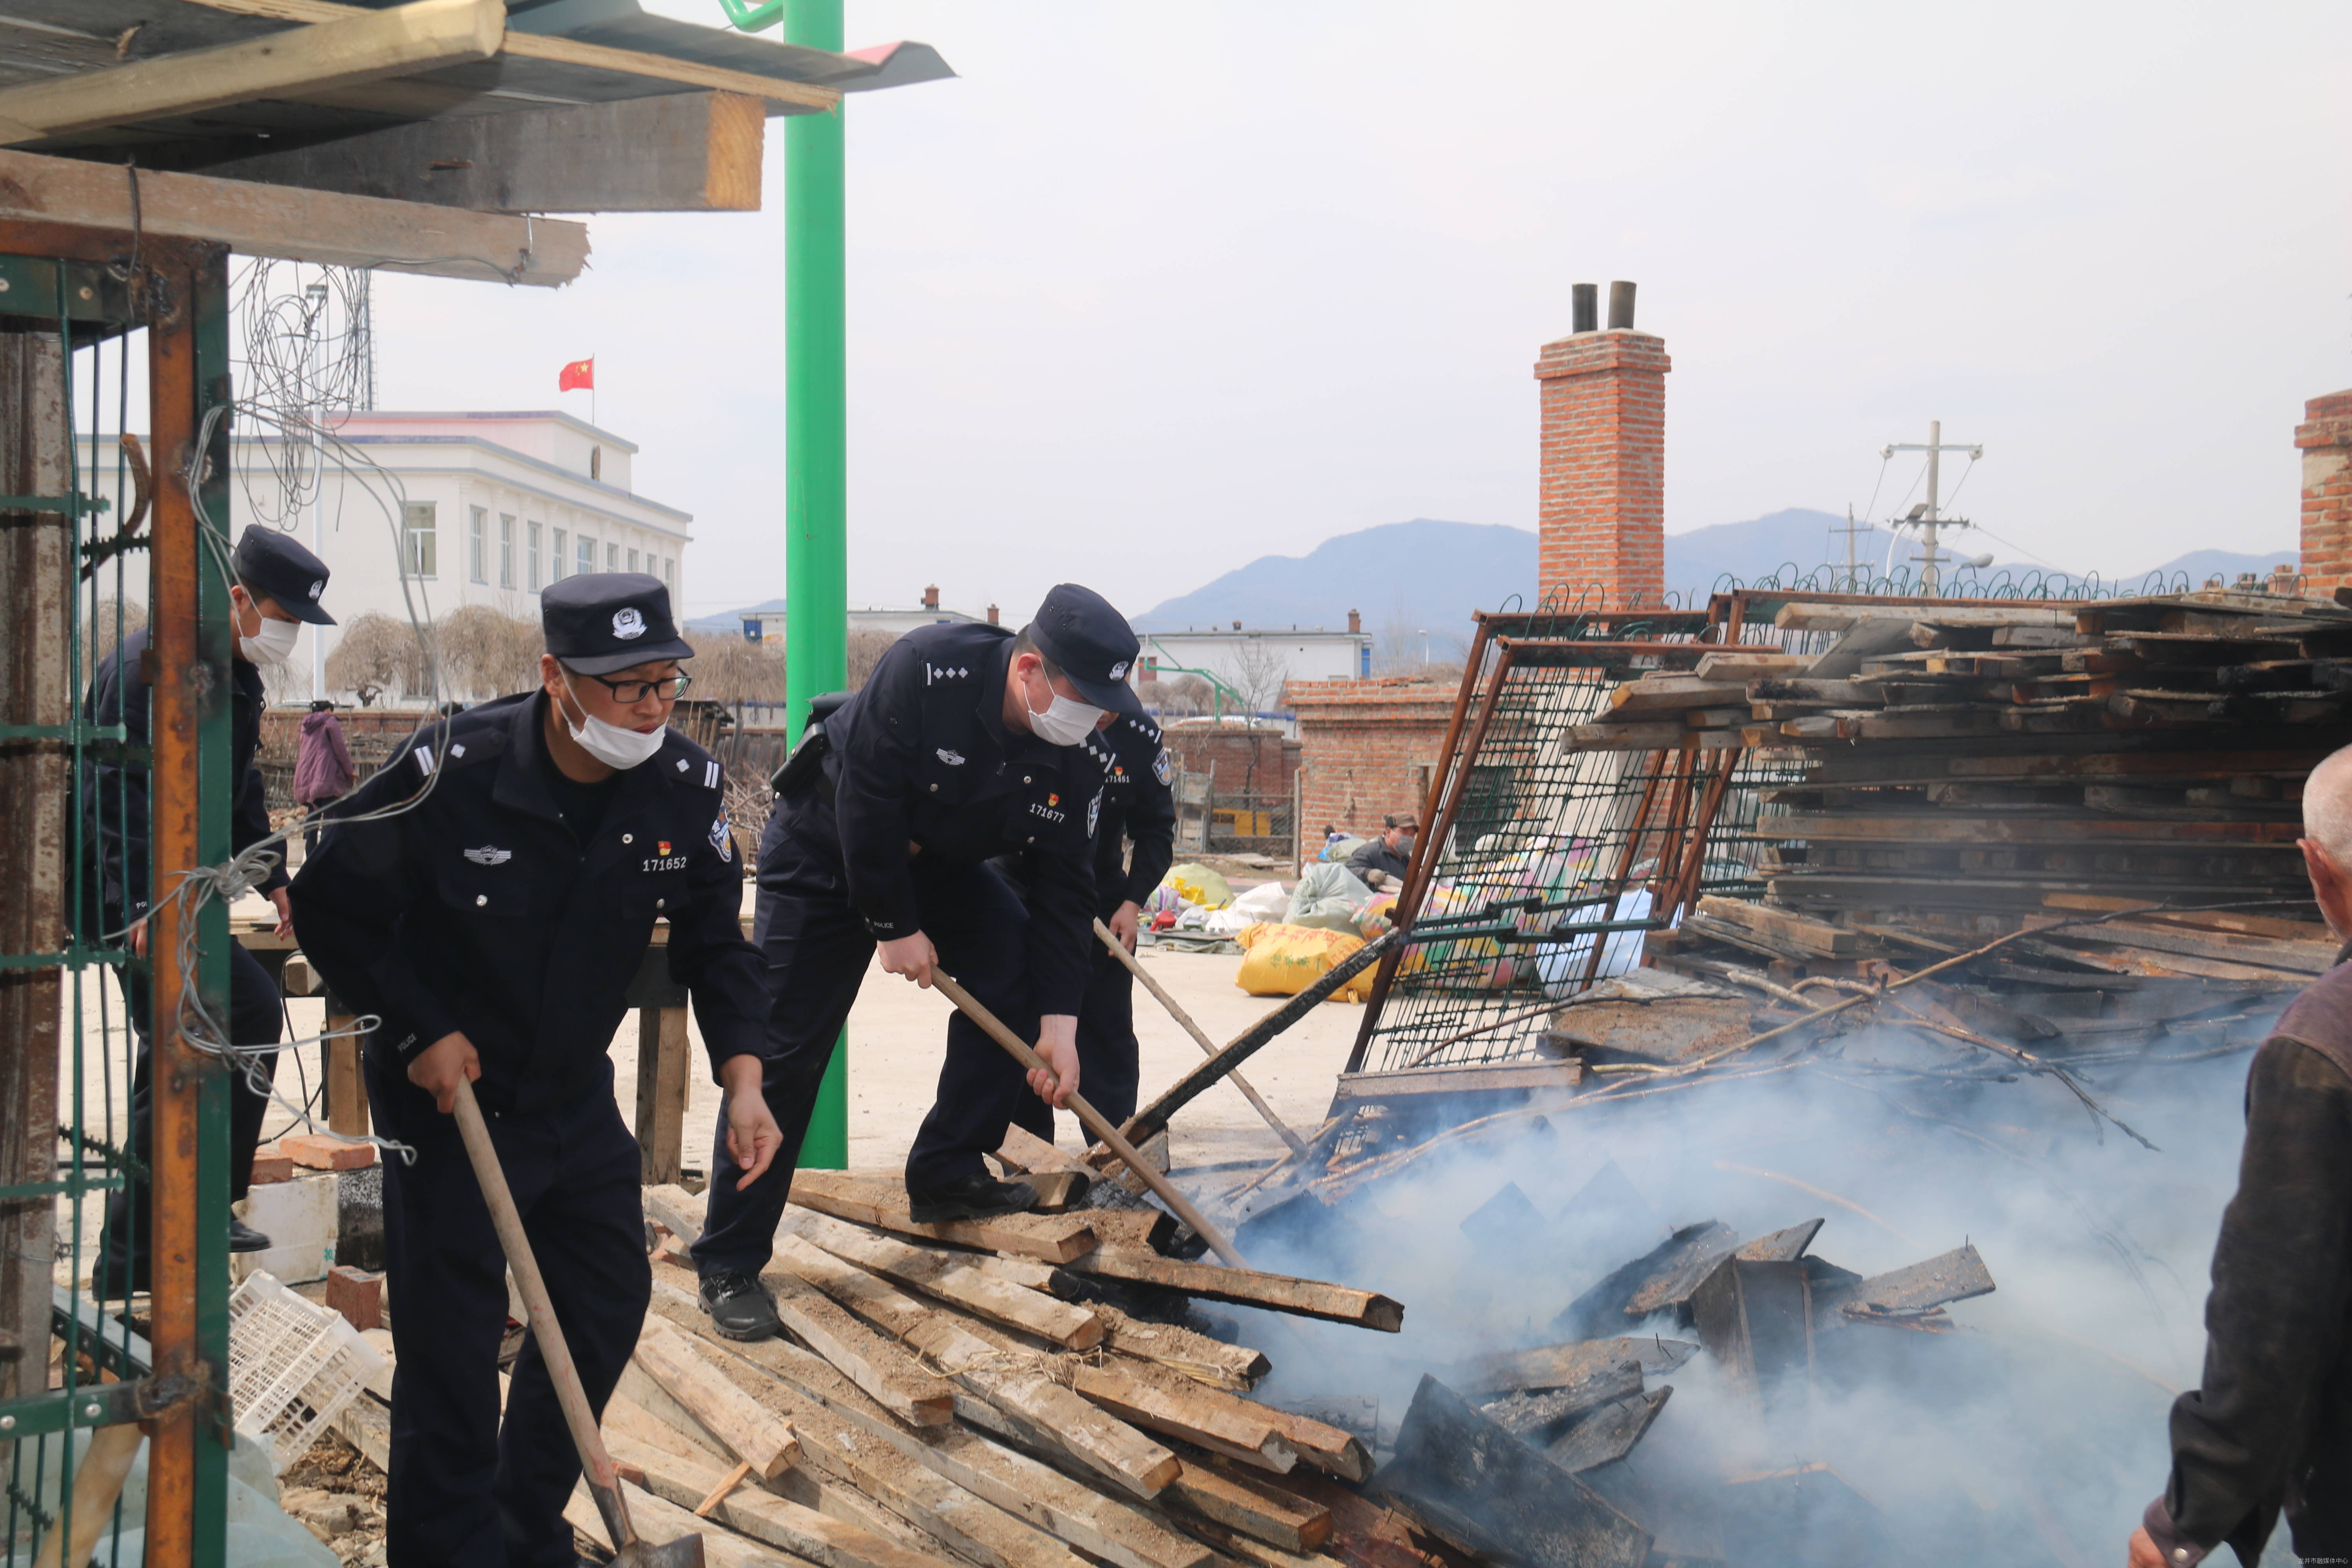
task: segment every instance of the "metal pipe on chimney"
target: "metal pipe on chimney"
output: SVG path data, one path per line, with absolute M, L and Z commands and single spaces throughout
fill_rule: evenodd
M 1633 330 L 1634 323 L 1636 284 L 1631 281 L 1618 280 L 1611 283 L 1608 324 L 1610 330 Z
M 1579 334 L 1598 331 L 1598 286 L 1591 283 L 1579 283 L 1572 286 L 1573 312 L 1572 331 Z

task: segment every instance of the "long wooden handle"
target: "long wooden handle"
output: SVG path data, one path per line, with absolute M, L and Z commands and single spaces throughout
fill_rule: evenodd
M 1097 919 L 1093 926 L 1099 940 L 1195 1041 L 1206 1056 L 1213 1057 L 1219 1048 L 1178 1002 L 1144 967 L 1104 921 Z M 1294 1153 L 1305 1152 L 1305 1142 L 1286 1126 L 1265 1100 L 1237 1070 L 1230 1076 L 1230 1080 Z
M 67 1538 L 68 1521 L 60 1519 L 43 1540 L 34 1560 L 35 1568 L 79 1568 L 89 1562 L 104 1531 L 111 1526 L 114 1510 L 144 1436 L 139 1426 L 128 1423 L 98 1427 L 75 1466 L 70 1496 L 70 1542 Z
M 1231 1241 L 1129 1142 L 1112 1124 L 1074 1090 L 1067 1103 L 1093 1135 L 1106 1143 L 1182 1220 L 1233 1268 L 1249 1268 Z M 932 977 L 935 985 L 1028 1070 L 1053 1073 L 1050 1066 L 949 974 L 934 966 Z
M 618 1487 L 618 1479 L 548 1293 L 470 1082 L 461 1077 L 457 1087 L 455 1115 L 505 1256 L 517 1281 L 542 1361 L 546 1364 L 583 1465 L 584 1476 L 617 1552 L 639 1540 Z

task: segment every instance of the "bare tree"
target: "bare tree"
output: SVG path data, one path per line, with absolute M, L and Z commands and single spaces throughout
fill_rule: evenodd
M 1213 690 L 1207 682 L 1195 676 L 1185 675 L 1158 680 L 1142 689 L 1143 696 L 1155 706 L 1162 718 L 1170 720 L 1210 713 L 1213 708 Z
M 846 688 L 853 691 L 861 689 L 884 655 L 898 640 L 889 634 L 873 628 L 860 628 L 849 631 L 847 638 Z
M 1264 637 L 1251 637 L 1228 659 L 1220 675 L 1243 707 L 1245 719 L 1254 723 L 1258 713 L 1273 710 L 1279 706 L 1290 675 L 1286 659 L 1276 646 Z
M 84 679 L 94 673 L 99 664 L 116 651 L 121 640 L 145 626 L 148 619 L 143 605 L 108 598 L 100 602 L 86 629 Z
M 369 707 L 397 682 L 402 692 L 416 692 L 425 688 L 425 655 L 412 627 L 405 622 L 377 612 L 366 612 L 346 624 L 337 646 L 326 660 L 325 672 L 331 689 L 353 691 L 362 707 Z
M 697 643 L 697 656 L 690 665 L 696 697 L 722 703 L 781 703 L 786 700 L 786 661 L 782 646 L 722 635 Z
M 539 660 L 545 646 L 541 622 L 483 605 L 467 605 L 441 618 L 432 629 L 432 638 L 450 690 L 473 698 L 489 698 L 535 689 L 540 686 Z

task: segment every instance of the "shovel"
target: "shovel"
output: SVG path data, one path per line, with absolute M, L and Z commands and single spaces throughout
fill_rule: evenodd
M 641 1540 L 629 1519 L 613 1460 L 606 1451 L 505 1177 L 470 1083 L 461 1077 L 457 1087 L 455 1112 L 462 1137 L 529 1317 L 529 1324 L 553 1384 L 583 1466 L 585 1479 L 615 1551 L 613 1568 L 705 1568 L 703 1538 L 696 1533 L 659 1546 Z

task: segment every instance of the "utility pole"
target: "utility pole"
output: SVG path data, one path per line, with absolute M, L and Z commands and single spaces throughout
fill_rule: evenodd
M 814 698 L 846 684 L 846 544 L 844 109 L 837 105 L 831 112 L 794 115 L 785 121 L 786 527 L 788 724 L 796 734 Z M 806 1169 L 847 1168 L 845 1029 L 822 1079 L 799 1163 Z M 844 0 L 785 0 L 782 36 L 790 44 L 837 52 L 844 47 Z
M 322 428 L 325 403 L 322 386 L 324 334 L 329 289 L 322 280 L 307 285 L 305 292 L 309 306 L 307 323 L 309 339 L 304 404 L 308 416 L 313 462 L 310 540 L 311 552 L 323 561 L 324 460 Z M 320 700 L 327 696 L 324 670 L 324 629 L 313 625 L 307 628 L 311 652 L 311 699 Z M 404 553 L 409 548 L 404 535 L 399 543 Z
M 1847 521 L 1843 528 L 1834 528 L 1831 531 L 1845 535 L 1845 571 L 1843 580 L 1843 592 L 1859 592 L 1859 565 L 1856 548 L 1856 540 L 1861 532 L 1869 531 L 1871 524 L 1857 524 L 1853 506 L 1849 502 Z
M 1967 519 L 1942 519 L 1939 510 L 1940 452 L 1946 449 L 1969 452 L 1972 461 L 1981 458 L 1983 450 L 1981 444 L 1945 444 L 1940 439 L 1940 419 L 1930 422 L 1929 439 L 1926 444 L 1890 444 L 1881 448 L 1883 459 L 1899 451 L 1925 451 L 1927 457 L 1927 501 L 1903 522 L 1915 522 L 1922 529 L 1922 556 L 1921 584 L 1924 594 L 1933 596 L 1940 584 L 1938 541 L 1938 526 L 1969 527 Z

